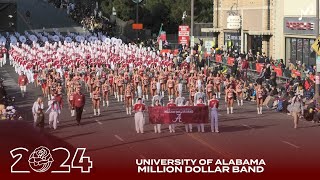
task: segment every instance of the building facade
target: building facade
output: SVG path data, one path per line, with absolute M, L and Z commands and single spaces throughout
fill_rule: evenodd
M 213 28 L 212 30 L 215 34 L 215 40 L 220 48 L 222 46 L 229 48 L 233 48 L 242 52 L 247 52 L 251 49 L 255 53 L 266 53 L 266 55 L 272 56 L 274 49 L 274 37 L 273 39 L 274 19 L 275 19 L 274 12 L 275 0 L 214 0 L 214 9 Z M 239 29 L 229 28 L 227 21 L 229 16 L 240 16 L 241 20 L 241 25 Z
M 274 57 L 282 59 L 285 59 L 288 64 L 289 61 L 295 64 L 299 62 L 308 66 L 316 64 L 316 54 L 311 47 L 315 40 L 317 35 L 316 28 L 316 23 L 318 23 L 316 19 L 316 0 L 294 0 L 294 4 L 292 0 L 277 0 L 275 11 L 277 18 L 275 22 L 274 34 L 276 41 L 275 46 Z

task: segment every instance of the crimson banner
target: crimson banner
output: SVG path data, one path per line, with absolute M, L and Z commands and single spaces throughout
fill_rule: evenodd
M 262 63 L 256 63 L 256 71 L 259 73 L 261 73 L 264 66 L 264 64 Z
M 183 107 L 150 107 L 148 108 L 149 114 L 149 122 L 153 124 L 165 124 L 184 123 L 208 123 L 209 115 L 209 111 L 208 106 L 199 107 L 195 106 L 187 106 Z
M 222 61 L 222 55 L 217 54 L 215 58 L 216 58 L 216 62 L 217 62 L 221 63 Z
M 228 56 L 227 63 L 229 66 L 233 66 L 234 64 L 235 58 L 229 57 Z

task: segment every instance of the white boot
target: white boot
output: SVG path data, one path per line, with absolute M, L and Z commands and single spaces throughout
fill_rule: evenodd
M 146 99 L 149 100 L 148 95 L 146 95 Z
M 132 99 L 132 105 L 136 104 L 134 103 L 134 99 Z
M 218 92 L 218 98 L 221 98 L 221 94 L 222 93 Z
M 261 108 L 257 107 L 257 114 L 260 114 L 260 109 Z
M 94 116 L 98 115 L 97 114 L 96 111 L 98 110 L 94 109 Z
M 154 125 L 154 132 L 157 133 L 157 127 L 158 126 Z
M 100 109 L 101 108 L 97 109 L 98 115 L 99 117 L 101 114 L 101 113 Z
M 262 107 L 260 107 L 260 114 L 262 114 Z
M 143 99 L 145 99 L 145 95 L 143 95 Z
M 132 109 L 133 108 L 129 107 L 129 112 L 130 116 L 132 113 Z
M 171 124 L 169 124 L 169 129 L 170 133 L 174 132 L 172 130 Z
M 231 114 L 233 114 L 233 107 L 229 108 L 231 109 Z
M 188 133 L 189 132 L 188 125 L 187 123 L 185 126 L 185 131 Z
M 238 99 L 237 102 L 238 106 L 240 106 L 240 101 Z
M 120 95 L 120 99 L 122 103 L 123 100 L 123 95 Z
M 71 112 L 71 117 L 75 116 L 73 114 L 73 110 L 69 111 Z
M 241 100 L 241 106 L 243 106 L 243 100 Z
M 126 114 L 129 115 L 129 110 L 130 109 L 126 108 Z
M 109 101 L 107 101 L 107 107 L 109 107 Z
M 103 107 L 107 104 L 105 103 L 107 102 L 103 101 Z
M 227 114 L 230 114 L 229 109 L 229 107 L 227 107 Z
M 120 99 L 119 95 L 117 95 L 117 96 L 117 100 L 119 103 Z
M 90 93 L 90 98 L 92 98 L 92 93 Z

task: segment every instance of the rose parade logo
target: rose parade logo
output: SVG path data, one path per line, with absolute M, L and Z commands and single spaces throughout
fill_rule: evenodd
M 70 154 L 72 154 L 68 149 L 61 147 L 50 150 L 49 148 L 42 146 L 37 148 L 29 155 L 27 154 L 31 151 L 23 147 L 16 148 L 10 151 L 12 158 L 16 160 L 11 166 L 11 173 L 30 173 L 29 169 L 22 168 L 21 164 L 27 163 L 32 170 L 37 173 L 42 173 L 46 172 L 55 173 L 71 173 L 72 170 L 79 169 L 81 173 L 90 173 L 93 167 L 93 163 L 90 157 L 85 156 L 86 148 L 77 148 L 73 156 Z M 56 157 L 57 162 L 54 159 L 54 154 L 61 150 L 59 158 L 62 152 L 65 155 L 62 160 Z M 54 162 L 57 165 L 55 169 L 50 171 L 49 170 L 52 166 Z M 28 159 L 25 157 L 29 157 Z
M 30 156 L 28 161 L 30 166 L 34 171 L 39 173 L 46 172 L 51 166 L 53 161 L 54 161 L 51 154 L 49 149 L 46 147 L 41 146 L 41 147 L 36 148 Z

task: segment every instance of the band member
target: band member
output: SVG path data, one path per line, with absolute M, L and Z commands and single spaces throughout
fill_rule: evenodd
M 189 99 L 190 103 L 194 104 L 194 99 L 196 91 L 195 87 L 193 86 L 195 85 L 191 85 L 190 88 L 189 95 Z
M 203 87 L 201 74 L 199 74 L 197 78 L 196 83 L 198 90 L 202 89 L 203 91 Z
M 140 82 L 141 84 L 141 78 L 139 74 L 135 74 L 134 77 L 134 86 L 135 94 L 138 95 L 137 91 L 139 90 L 137 89 Z
M 169 124 L 169 129 L 170 133 L 175 133 L 175 124 L 173 123 L 171 124 Z M 170 101 L 167 105 L 167 107 L 174 107 L 178 106 L 174 103 L 174 99 L 172 99 L 174 98 L 170 99 Z
M 102 91 L 103 95 L 102 93 L 103 101 L 103 106 L 106 106 L 106 103 L 108 108 L 109 106 L 109 93 L 111 89 L 109 82 L 106 80 L 102 86 Z
M 89 79 L 89 84 L 88 85 L 90 94 L 90 98 L 92 98 L 92 93 L 94 90 L 94 86 L 93 88 L 95 80 L 95 79 L 93 75 L 91 75 Z M 75 80 L 75 77 L 74 78 Z
M 198 132 L 200 132 L 204 133 L 204 123 L 199 123 L 197 124 Z M 204 107 L 206 105 L 203 103 L 203 99 L 201 98 L 200 97 L 196 105 L 196 106 L 200 107 Z
M 183 97 L 179 94 L 179 90 L 177 96 L 177 97 L 175 101 L 175 104 L 178 106 L 184 106 L 185 102 L 185 98 Z
M 21 74 L 18 78 L 18 83 L 20 87 L 22 97 L 24 97 L 26 92 L 26 85 L 28 84 L 28 80 L 26 74 L 25 76 L 24 72 L 21 72 Z
M 161 86 L 161 94 L 164 98 L 164 93 L 166 89 L 166 76 L 162 73 L 164 72 L 161 72 L 159 77 L 159 81 Z
M 176 97 L 179 97 L 179 95 L 182 95 L 183 87 L 182 80 L 177 80 L 175 86 L 175 93 Z
M 194 98 L 194 105 L 196 106 L 200 98 L 201 100 L 202 98 L 202 102 L 206 102 L 206 94 L 202 92 L 204 91 L 202 89 L 198 89 L 198 92 L 195 93 Z
M 240 106 L 240 102 L 242 107 L 243 105 L 243 85 L 241 81 L 239 81 L 236 87 L 237 98 L 237 102 L 238 106 Z
M 206 90 L 208 99 L 211 99 L 212 97 L 214 86 L 212 83 L 212 81 L 208 81 L 208 83 L 206 87 Z
M 217 74 L 216 78 L 215 76 L 214 79 L 214 83 L 215 91 L 217 95 L 217 98 L 221 98 L 221 85 L 222 79 L 220 74 Z
M 47 79 L 45 75 L 41 75 L 41 78 L 39 80 L 42 91 L 44 97 L 48 97 L 48 92 L 47 83 Z
M 152 97 L 156 95 L 157 93 L 157 82 L 155 78 L 154 77 L 151 83 L 150 89 L 151 95 Z
M 189 124 L 185 124 L 185 129 L 187 133 L 190 132 L 192 132 L 192 125 L 190 122 Z M 195 104 L 190 101 L 186 101 L 185 105 L 183 106 L 195 106 L 193 105 Z
M 112 72 L 108 75 L 108 78 L 110 89 L 111 94 L 114 94 L 114 96 L 116 96 L 115 93 L 116 93 L 115 89 L 113 87 L 114 80 L 114 76 Z
M 143 89 L 143 99 L 145 99 L 145 97 L 148 101 L 148 92 L 149 78 L 147 75 L 148 74 L 144 74 L 142 81 L 143 87 L 142 91 Z
M 133 98 L 133 91 L 130 85 L 129 84 L 126 88 L 125 93 L 125 98 L 126 110 L 128 116 L 130 114 L 131 115 L 132 100 Z
M 82 114 L 85 103 L 85 95 L 81 93 L 79 86 L 77 89 L 76 87 L 76 92 L 73 96 L 73 100 L 72 105 L 73 109 L 75 109 L 76 113 L 76 117 L 77 125 L 80 125 L 81 121 Z
M 122 76 L 118 76 L 117 81 L 118 94 L 117 98 L 119 103 L 119 97 L 120 95 L 120 100 L 122 103 L 123 99 L 123 96 L 124 92 L 123 94 L 124 82 L 124 77 Z
M 138 98 L 138 100 L 136 104 L 135 104 L 133 109 L 135 113 L 135 128 L 137 133 L 144 133 L 144 129 L 143 128 L 145 121 L 144 116 L 144 112 L 146 109 L 145 105 L 142 103 L 142 99 L 140 98 Z
M 259 84 L 257 87 L 256 91 L 256 95 L 257 109 L 257 114 L 262 114 L 263 100 L 263 91 L 264 93 L 262 85 Z
M 58 117 L 60 113 L 61 115 L 61 109 L 59 104 L 52 96 L 51 100 L 49 100 L 48 104 L 49 106 L 46 112 L 46 113 L 50 111 L 49 116 L 49 127 L 54 129 L 55 130 L 56 130 L 58 122 L 59 122 Z
M 154 128 L 155 133 L 161 133 L 161 124 L 156 124 L 155 123 Z M 161 107 L 161 104 L 159 100 L 157 99 L 156 99 L 154 104 L 153 107 Z
M 168 81 L 167 80 L 168 93 L 168 97 L 169 99 L 173 98 L 174 89 L 174 85 L 175 83 L 172 76 L 171 75 Z
M 67 97 L 68 95 L 68 101 L 69 107 L 71 111 L 71 115 L 72 117 L 75 116 L 75 110 L 72 106 L 72 102 L 74 101 L 73 97 L 74 99 L 74 94 L 75 94 L 73 86 L 72 89 L 70 86 L 68 93 Z
M 232 86 L 233 85 L 228 85 L 226 91 L 225 102 L 227 102 L 227 114 L 231 114 L 229 113 L 233 114 L 233 110 L 234 96 L 235 91 Z
M 97 115 L 100 116 L 100 97 L 101 99 L 100 94 L 100 89 L 99 87 L 95 87 L 95 89 L 92 94 L 92 102 L 94 114 L 95 117 Z
M 212 98 L 210 99 L 208 103 L 209 105 L 210 111 L 211 127 L 211 131 L 214 132 L 219 133 L 218 126 L 218 112 L 217 112 L 219 105 L 219 100 L 216 99 L 216 94 L 213 94 Z

